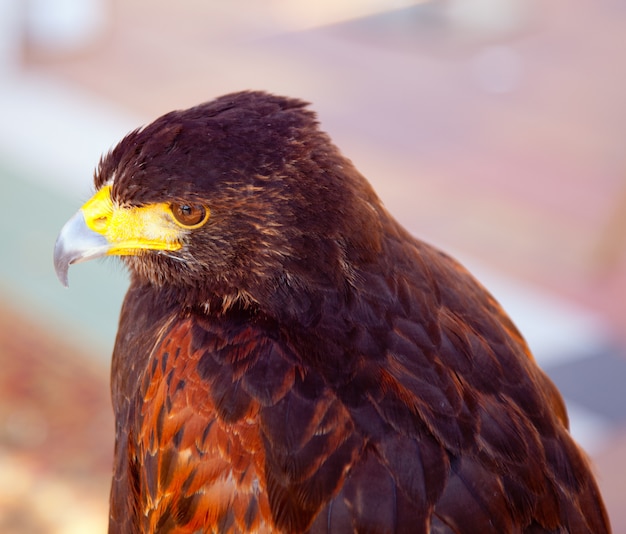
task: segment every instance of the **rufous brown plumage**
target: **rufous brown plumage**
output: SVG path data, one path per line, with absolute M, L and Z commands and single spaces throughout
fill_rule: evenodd
M 605 533 L 611 531 L 599 491 L 584 454 L 570 437 L 565 406 L 555 386 L 536 365 L 523 338 L 491 295 L 457 261 L 413 237 L 388 213 L 369 184 L 319 129 L 314 115 L 302 101 L 256 92 L 241 92 L 186 110 L 173 112 L 128 135 L 101 162 L 95 176 L 96 195 L 64 228 L 55 247 L 55 260 L 60 279 L 66 280 L 69 263 L 104 255 L 120 255 L 129 267 L 131 282 L 121 313 L 112 366 L 112 397 L 117 423 L 109 528 L 110 533 L 314 532 L 318 533 Z

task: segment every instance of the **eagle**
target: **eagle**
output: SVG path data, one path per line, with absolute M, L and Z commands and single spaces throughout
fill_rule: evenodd
M 523 337 L 491 294 L 453 258 L 412 236 L 389 213 L 368 182 L 332 143 L 306 102 L 257 90 L 226 95 L 189 109 L 170 112 L 129 134 L 101 159 L 95 174 L 95 195 L 62 227 L 54 248 L 54 264 L 59 279 L 66 286 L 70 264 L 105 256 L 120 256 L 131 274 L 112 357 L 111 389 L 115 420 L 115 444 L 109 520 L 109 533 L 537 533 L 608 533 L 609 521 L 588 460 L 570 436 L 565 405 L 555 386 L 537 365 Z

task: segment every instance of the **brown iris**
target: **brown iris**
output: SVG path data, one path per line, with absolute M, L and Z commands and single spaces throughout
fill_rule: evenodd
M 182 203 L 176 203 L 171 205 L 171 211 L 177 223 L 186 228 L 197 228 L 204 224 L 208 218 L 209 214 L 208 210 L 202 205 Z

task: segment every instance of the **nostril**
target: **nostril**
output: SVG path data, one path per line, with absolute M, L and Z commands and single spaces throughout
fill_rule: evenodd
M 92 219 L 91 224 L 92 229 L 96 231 L 102 231 L 106 229 L 109 219 L 109 217 L 105 216 L 102 216 Z

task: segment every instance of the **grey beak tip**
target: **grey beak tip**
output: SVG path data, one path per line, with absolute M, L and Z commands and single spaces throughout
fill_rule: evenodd
M 64 288 L 68 289 L 69 287 L 69 283 L 67 274 L 65 274 L 57 273 L 57 276 Z
M 58 279 L 65 288 L 69 288 L 68 276 L 69 264 L 62 241 L 61 236 L 59 236 L 55 243 L 53 259 L 55 271 Z

